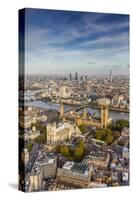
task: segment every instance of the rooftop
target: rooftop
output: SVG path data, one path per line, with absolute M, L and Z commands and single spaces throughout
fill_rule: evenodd
M 63 167 L 63 169 L 65 169 L 70 170 L 74 164 L 74 162 L 69 162 L 69 161 L 65 163 Z
M 81 173 L 86 173 L 87 172 L 89 168 L 88 164 L 84 163 L 74 163 L 74 164 L 71 169 L 73 170 L 71 171 L 75 171 Z
M 66 162 L 63 167 L 63 169 L 70 170 L 74 172 L 83 173 L 84 174 L 88 171 L 89 167 L 89 165 L 85 163 L 79 162 L 80 163 L 70 162 Z
M 32 174 L 36 174 L 40 173 L 40 170 L 41 168 L 38 162 L 36 162 L 33 167 L 31 172 Z

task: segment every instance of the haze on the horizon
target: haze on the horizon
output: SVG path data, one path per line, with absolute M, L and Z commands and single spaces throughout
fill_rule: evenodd
M 59 11 L 54 10 L 32 9 L 26 9 L 25 28 L 26 33 L 25 37 L 26 41 L 25 58 L 25 70 L 26 74 L 64 74 L 73 73 L 77 72 L 83 74 L 105 74 L 112 70 L 114 74 L 129 74 L 129 15 L 116 14 L 94 13 L 81 12 Z

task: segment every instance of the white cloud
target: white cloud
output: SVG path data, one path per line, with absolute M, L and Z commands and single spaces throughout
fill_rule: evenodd
M 49 28 L 40 27 L 39 29 L 34 29 L 30 27 L 27 27 L 26 32 L 26 72 L 29 73 L 61 73 L 65 72 L 68 73 L 71 71 L 78 71 L 82 73 L 97 73 L 99 68 L 101 70 L 101 74 L 105 70 L 103 66 L 106 65 L 112 66 L 113 65 L 127 65 L 129 62 L 129 54 L 128 50 L 129 46 L 128 44 L 129 40 L 128 35 L 128 31 L 124 33 L 120 34 L 114 34 L 113 30 L 116 29 L 118 30 L 127 26 L 128 26 L 128 22 L 114 24 L 103 24 L 97 23 L 97 14 L 96 17 L 91 18 L 85 17 L 80 22 L 76 21 L 76 23 L 70 23 L 67 27 L 65 23 L 64 26 L 58 27 L 58 25 L 54 24 L 55 29 L 49 27 Z M 77 41 L 76 46 L 70 45 L 72 41 Z M 98 34 L 100 33 L 94 41 L 93 34 Z M 85 42 L 79 40 L 77 39 L 83 39 Z M 69 44 L 69 49 L 67 45 L 68 45 Z M 93 65 L 90 63 L 93 62 Z

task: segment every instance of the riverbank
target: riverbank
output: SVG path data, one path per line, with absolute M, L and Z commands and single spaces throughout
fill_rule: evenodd
M 108 109 L 109 107 L 109 111 L 112 111 L 125 113 L 129 113 L 129 110 L 127 109 L 122 109 L 114 107 L 109 106 Z M 98 105 L 95 105 L 89 104 L 85 106 L 81 106 L 81 108 L 76 109 L 79 110 L 85 108 L 83 107 L 95 108 L 100 109 L 102 108 Z
M 51 109 L 55 110 L 59 112 L 60 108 L 60 104 L 56 103 L 49 102 L 39 101 L 27 101 L 29 102 L 25 102 L 25 106 L 34 107 L 47 109 Z M 117 120 L 121 119 L 125 119 L 129 120 L 129 113 L 124 112 L 112 111 L 109 110 L 109 117 L 111 117 L 114 121 Z M 93 116 L 94 112 L 96 116 L 100 116 L 100 109 L 98 108 L 91 108 L 87 106 L 86 110 L 87 112 L 92 114 Z M 69 105 L 65 105 L 64 103 L 64 112 L 67 112 L 71 110 L 75 110 L 78 109 L 79 106 Z M 84 110 L 84 108 L 83 108 L 78 112 L 82 113 Z
M 83 109 L 85 107 L 94 108 L 101 109 L 101 107 L 99 105 L 90 103 L 87 105 L 82 106 L 82 104 L 74 103 L 63 102 L 64 105 L 72 106 L 76 106 L 80 107 L 76 110 L 79 111 L 81 109 Z M 112 111 L 125 113 L 129 113 L 129 109 L 125 109 L 111 106 L 109 106 L 109 111 Z M 48 103 L 55 103 L 55 104 L 59 102 L 52 102 L 51 99 L 42 98 L 37 100 Z

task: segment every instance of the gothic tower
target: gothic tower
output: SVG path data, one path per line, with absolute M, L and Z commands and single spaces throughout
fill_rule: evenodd
M 60 104 L 60 117 L 62 118 L 64 114 L 64 106 L 62 101 Z
M 101 128 L 105 128 L 106 130 L 108 123 L 108 108 L 105 104 L 104 106 L 101 106 Z
M 108 106 L 110 102 L 109 103 L 109 99 L 105 98 L 99 100 L 99 104 L 101 107 L 101 128 L 105 128 L 106 130 L 109 121 L 108 110 Z

